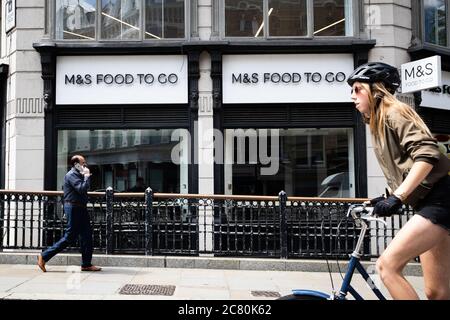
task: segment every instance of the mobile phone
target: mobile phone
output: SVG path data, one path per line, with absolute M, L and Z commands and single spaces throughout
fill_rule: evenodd
M 85 172 L 84 171 L 84 167 L 79 163 L 75 163 L 74 167 L 81 173 Z

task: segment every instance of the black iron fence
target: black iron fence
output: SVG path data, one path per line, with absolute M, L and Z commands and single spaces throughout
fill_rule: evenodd
M 95 253 L 111 254 L 182 255 L 212 254 L 216 256 L 292 258 L 345 258 L 353 251 L 360 230 L 346 214 L 348 206 L 353 203 L 359 203 L 367 199 L 334 199 L 289 197 L 282 191 L 278 197 L 251 196 L 155 194 L 148 188 L 145 193 L 113 193 L 112 188 L 102 193 L 90 192 L 87 207 L 91 217 Z M 66 222 L 61 201 L 62 192 L 39 192 L 0 190 L 0 226 L 1 234 L 0 249 L 41 250 L 57 241 L 63 235 Z M 413 213 L 406 207 L 403 215 L 397 215 L 387 219 L 387 226 L 373 223 L 364 241 L 364 258 L 377 258 L 397 232 Z M 76 242 L 71 249 L 77 250 Z

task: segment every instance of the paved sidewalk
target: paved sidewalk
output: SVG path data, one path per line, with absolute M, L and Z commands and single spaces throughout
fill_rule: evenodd
M 67 300 L 113 300 L 142 299 L 159 300 L 163 299 L 174 300 L 271 300 L 276 298 L 256 296 L 256 291 L 263 291 L 285 295 L 290 293 L 293 288 L 301 288 L 331 292 L 331 287 L 329 274 L 324 272 L 269 271 L 233 270 L 208 269 L 125 267 L 104 267 L 103 271 L 94 273 L 80 272 L 79 266 L 65 266 L 47 265 L 47 273 L 41 272 L 36 265 L 15 265 L 5 264 L 0 266 L 0 299 Z M 174 288 L 173 295 L 127 295 L 119 293 L 126 284 L 153 285 L 162 286 L 166 289 Z M 356 273 L 351 284 L 367 299 L 375 298 L 361 277 Z M 414 276 L 407 277 L 418 292 L 421 298 L 425 298 L 423 290 L 423 278 Z M 339 273 L 332 274 L 337 290 L 342 281 Z M 381 287 L 381 291 L 389 297 L 385 288 Z M 380 283 L 375 276 L 376 285 Z

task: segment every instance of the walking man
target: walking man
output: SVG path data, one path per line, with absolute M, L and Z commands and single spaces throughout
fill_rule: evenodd
M 53 257 L 70 245 L 80 236 L 81 242 L 82 263 L 81 268 L 82 271 L 100 271 L 101 267 L 96 267 L 91 264 L 93 248 L 92 239 L 92 230 L 88 212 L 86 206 L 88 199 L 87 193 L 90 187 L 90 171 L 87 167 L 85 158 L 80 155 L 76 155 L 71 158 L 72 169 L 65 175 L 64 182 L 64 194 L 63 198 L 64 204 L 64 212 L 67 218 L 67 228 L 65 234 L 59 241 L 39 255 L 38 260 L 38 266 L 44 272 L 46 272 L 45 264 Z

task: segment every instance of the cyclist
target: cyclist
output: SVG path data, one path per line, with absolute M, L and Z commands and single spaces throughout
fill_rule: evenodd
M 400 77 L 396 68 L 379 62 L 365 64 L 359 67 L 349 76 L 348 83 L 352 88 L 351 97 L 364 122 L 369 125 L 375 154 L 389 186 L 390 194 L 372 199 L 371 203 L 374 207 L 374 214 L 380 216 L 390 216 L 398 211 L 403 204 L 410 204 L 416 213 L 400 230 L 377 261 L 377 268 L 383 282 L 394 299 L 419 299 L 418 295 L 402 274 L 402 270 L 411 259 L 420 256 L 424 278 L 426 296 L 430 299 L 450 299 L 450 232 L 450 160 L 440 152 L 438 145 L 428 128 L 412 107 L 399 101 L 394 95 L 400 84 Z

